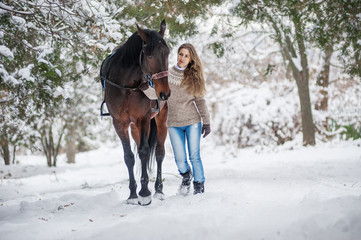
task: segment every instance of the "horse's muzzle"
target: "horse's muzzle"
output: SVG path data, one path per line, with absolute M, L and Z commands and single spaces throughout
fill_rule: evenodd
M 170 90 L 168 95 L 167 95 L 163 92 L 160 93 L 160 99 L 163 100 L 168 100 L 169 96 L 170 98 L 171 92 Z

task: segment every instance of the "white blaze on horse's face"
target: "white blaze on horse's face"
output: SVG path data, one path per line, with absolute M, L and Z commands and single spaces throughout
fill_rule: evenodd
M 178 67 L 183 68 L 187 67 L 191 60 L 191 58 L 189 50 L 185 48 L 183 48 L 178 52 L 177 63 Z

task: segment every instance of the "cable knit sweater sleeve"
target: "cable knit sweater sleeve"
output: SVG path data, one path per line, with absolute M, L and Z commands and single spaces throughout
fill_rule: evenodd
M 204 124 L 210 124 L 210 116 L 207 105 L 206 106 L 206 102 L 204 98 L 205 97 L 197 97 L 199 98 L 195 98 L 195 102 L 196 106 Z

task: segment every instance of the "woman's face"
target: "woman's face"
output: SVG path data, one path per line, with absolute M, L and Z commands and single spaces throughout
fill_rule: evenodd
M 183 48 L 178 52 L 177 63 L 178 67 L 183 68 L 188 66 L 188 65 L 191 60 L 190 53 L 188 49 L 184 48 Z

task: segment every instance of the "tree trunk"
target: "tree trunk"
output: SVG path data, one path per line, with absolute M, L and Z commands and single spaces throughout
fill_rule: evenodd
M 322 70 L 317 78 L 317 85 L 323 88 L 318 92 L 320 93 L 322 97 L 320 101 L 316 103 L 315 108 L 315 109 L 320 110 L 327 111 L 328 109 L 328 89 L 329 81 L 330 63 L 331 57 L 333 53 L 333 47 L 331 46 L 327 46 L 324 55 L 323 59 L 324 61 Z
M 64 124 L 63 128 L 61 130 L 58 140 L 56 147 L 54 145 L 54 156 L 53 154 L 54 158 L 53 165 L 55 168 L 57 164 L 57 157 L 60 149 L 61 143 L 62 138 L 66 128 L 67 128 L 67 124 Z
M 52 126 L 48 127 L 44 127 L 42 131 L 41 132 L 41 141 L 44 153 L 47 159 L 47 163 L 49 167 L 56 167 L 57 161 L 57 157 L 60 149 L 61 141 L 64 132 L 66 127 L 66 123 L 61 130 L 56 146 L 54 143 L 54 140 Z
M 279 41 L 285 56 L 291 66 L 293 75 L 296 81 L 298 89 L 298 93 L 300 101 L 301 111 L 302 126 L 303 138 L 303 145 L 305 146 L 310 145 L 314 146 L 316 144 L 315 139 L 315 129 L 313 121 L 311 104 L 309 92 L 309 78 L 308 61 L 306 53 L 302 31 L 299 24 L 296 21 L 294 25 L 295 27 L 296 35 L 295 37 L 298 48 L 298 52 L 296 53 L 295 49 L 292 42 L 288 36 L 285 37 L 284 42 Z M 299 63 L 294 63 L 298 60 L 296 55 L 299 54 L 300 64 L 298 67 Z M 277 29 L 280 36 L 281 36 L 279 29 Z M 299 69 L 300 66 L 303 69 Z M 278 39 L 282 39 L 281 37 Z
M 7 139 L 1 139 L 0 144 L 1 142 L 1 152 L 4 159 L 5 165 L 10 165 L 10 158 L 9 143 Z
M 53 151 L 51 141 L 52 143 L 52 130 L 51 126 L 50 129 L 46 129 L 46 127 L 44 127 L 41 133 L 41 141 L 44 153 L 46 157 L 48 167 L 52 167 L 53 166 L 52 161 Z
M 66 149 L 67 163 L 75 163 L 76 147 L 76 141 L 75 126 L 71 126 L 69 129 L 69 131 L 66 140 Z
M 49 140 L 50 144 L 49 147 L 50 155 L 49 153 L 50 158 L 51 166 L 55 166 L 57 165 L 53 163 L 55 162 L 54 155 L 55 157 L 54 153 L 55 155 L 54 146 L 54 141 L 53 136 L 52 127 L 50 127 L 49 134 Z
M 290 52 L 288 51 L 288 47 L 284 47 L 284 52 L 290 62 L 292 69 L 293 75 L 296 81 L 300 101 L 301 111 L 302 126 L 303 140 L 303 145 L 305 146 L 310 145 L 314 146 L 316 144 L 315 139 L 315 131 L 312 114 L 311 104 L 309 92 L 309 85 L 307 61 L 306 63 L 307 59 L 305 54 L 301 54 L 301 59 L 306 58 L 301 61 L 303 69 L 298 69 L 294 63 Z
M 302 74 L 298 74 L 296 78 L 296 80 L 300 102 L 301 110 L 302 123 L 303 139 L 303 145 L 308 146 L 306 145 L 310 145 L 314 146 L 316 144 L 315 139 L 315 130 L 313 120 L 309 90 L 309 81 Z
M 295 77 L 297 83 L 299 96 L 300 100 L 302 120 L 303 138 L 303 145 L 305 146 L 310 145 L 314 146 L 316 144 L 315 139 L 315 128 L 313 120 L 312 112 L 312 108 L 309 91 L 309 75 L 308 62 L 304 40 L 304 33 L 300 26 L 297 22 L 294 22 L 296 33 L 296 39 L 299 51 L 302 69 Z
M 12 157 L 12 164 L 15 164 L 16 148 L 16 145 L 13 146 Z

